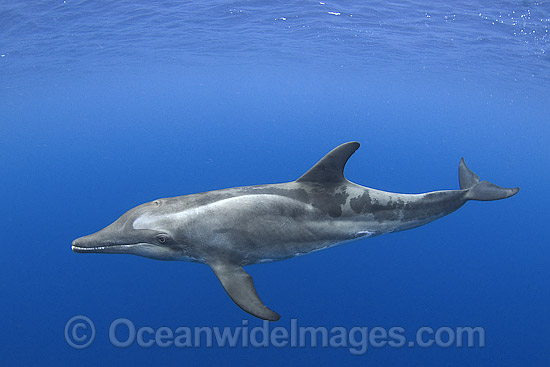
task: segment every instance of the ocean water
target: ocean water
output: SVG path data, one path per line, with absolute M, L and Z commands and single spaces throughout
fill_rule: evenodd
M 456 1 L 448 4 L 432 1 L 181 1 L 2 1 L 0 7 L 0 190 L 4 198 L 0 219 L 1 366 L 193 365 L 263 365 L 547 366 L 550 361 L 550 252 L 547 233 L 550 143 L 550 4 L 546 1 Z M 481 178 L 506 187 L 522 187 L 517 196 L 497 202 L 470 202 L 453 214 L 417 229 L 359 241 L 285 261 L 247 267 L 263 302 L 283 316 L 279 322 L 265 324 L 236 307 L 207 266 L 184 262 L 162 262 L 130 255 L 73 254 L 70 241 L 105 227 L 130 208 L 150 200 L 236 186 L 293 181 L 333 147 L 353 139 L 363 144 L 346 165 L 347 179 L 365 186 L 389 191 L 413 193 L 458 188 L 457 168 L 461 156 Z M 275 326 L 291 332 L 293 323 L 327 330 L 332 336 L 343 327 L 348 345 L 316 345 L 307 339 L 302 345 L 261 344 L 266 325 L 271 337 Z M 164 345 L 153 333 L 182 333 L 180 327 L 240 331 L 257 342 L 240 340 L 234 345 L 207 345 L 207 330 L 196 346 Z M 108 331 L 120 317 L 132 323 L 151 344 L 117 347 Z M 484 336 L 469 347 L 446 341 L 459 327 L 480 327 Z M 403 329 L 408 343 L 398 346 L 377 342 L 373 330 Z M 73 316 L 85 316 L 95 325 L 95 337 L 87 348 L 75 348 L 93 334 L 90 325 L 67 323 Z M 431 328 L 435 334 L 423 333 L 424 342 L 443 335 L 437 345 L 409 345 L 421 328 Z M 115 341 L 129 339 L 128 322 L 115 331 Z

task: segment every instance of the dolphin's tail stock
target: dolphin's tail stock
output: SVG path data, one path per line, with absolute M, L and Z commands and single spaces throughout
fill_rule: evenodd
M 481 181 L 478 175 L 473 172 L 467 167 L 463 158 L 462 158 L 459 165 L 459 178 L 461 190 L 467 190 L 466 197 L 467 200 L 472 200 L 487 201 L 503 199 L 513 196 L 519 191 L 519 188 L 503 188 L 486 181 Z

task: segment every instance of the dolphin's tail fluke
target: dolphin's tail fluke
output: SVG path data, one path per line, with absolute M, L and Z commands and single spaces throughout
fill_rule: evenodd
M 513 196 L 519 191 L 519 188 L 503 188 L 486 181 L 481 181 L 478 175 L 473 172 L 467 167 L 463 158 L 462 158 L 459 165 L 459 178 L 461 190 L 467 190 L 466 197 L 467 200 L 472 200 L 487 201 L 503 199 Z

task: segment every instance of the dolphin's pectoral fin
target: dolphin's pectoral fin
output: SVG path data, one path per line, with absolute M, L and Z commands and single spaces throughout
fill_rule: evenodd
M 254 287 L 252 278 L 242 267 L 225 264 L 210 264 L 210 266 L 220 281 L 226 292 L 237 305 L 245 311 L 259 318 L 271 321 L 275 321 L 279 320 L 280 316 L 265 306 L 260 299 Z

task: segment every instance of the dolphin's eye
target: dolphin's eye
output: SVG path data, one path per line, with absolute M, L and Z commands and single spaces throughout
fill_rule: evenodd
M 168 239 L 169 238 L 165 235 L 158 235 L 157 238 L 158 242 L 162 244 L 166 243 Z
M 161 204 L 160 200 L 155 200 L 154 203 L 158 208 Z

